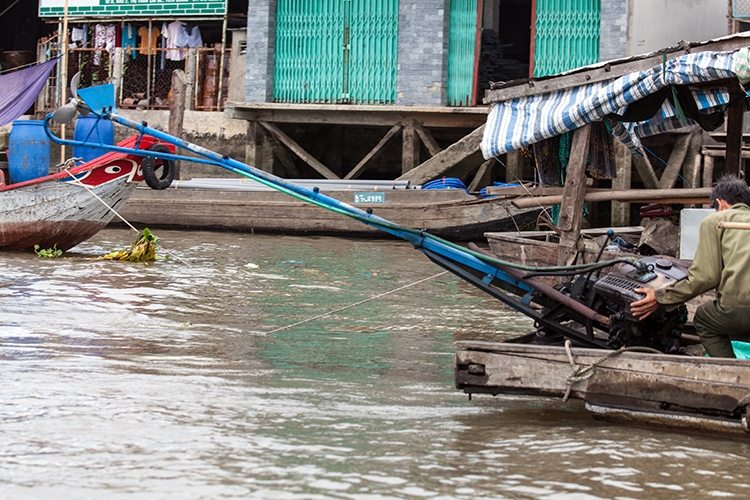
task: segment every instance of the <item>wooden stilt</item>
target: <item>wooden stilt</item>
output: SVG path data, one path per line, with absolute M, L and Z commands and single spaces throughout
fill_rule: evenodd
M 414 129 L 431 156 L 435 156 L 442 151 L 442 149 L 432 135 L 429 130 L 424 128 L 421 123 L 414 121 Z
M 585 167 L 588 154 L 591 125 L 587 125 L 576 130 L 574 134 L 569 161 L 567 166 L 566 181 L 560 212 L 558 227 L 561 232 L 560 250 L 558 261 L 559 265 L 570 265 L 575 261 L 577 254 L 577 245 L 580 234 L 584 198 L 586 186 L 585 181 Z
M 186 79 L 184 71 L 180 70 L 174 70 L 172 74 L 171 88 L 172 92 L 172 101 L 170 104 L 170 111 L 168 127 L 169 134 L 176 137 L 182 137 L 186 97 Z M 180 179 L 180 161 L 174 161 L 175 179 Z
M 469 192 L 475 192 L 480 190 L 481 188 L 491 184 L 494 177 L 494 171 L 497 163 L 494 158 L 491 158 L 484 162 L 479 168 L 468 188 Z
M 513 183 L 523 181 L 523 157 L 519 149 L 506 153 L 506 168 L 505 183 Z
M 692 133 L 686 133 L 678 136 L 675 141 L 672 151 L 667 162 L 669 166 L 665 168 L 659 181 L 658 189 L 668 189 L 674 187 L 676 181 L 680 174 L 692 137 Z
M 474 164 L 474 169 L 481 161 L 480 145 L 483 135 L 485 125 L 482 125 L 466 136 L 441 152 L 405 174 L 401 175 L 397 180 L 408 180 L 415 184 L 421 184 L 444 175 L 446 172 L 460 163 L 469 160 L 473 161 L 475 157 L 479 160 Z
M 247 164 L 268 172 L 273 173 L 273 147 L 269 139 L 262 126 L 255 120 L 248 120 L 247 134 L 248 140 L 245 155 L 245 161 Z
M 270 123 L 260 121 L 258 123 L 276 137 L 280 141 L 300 158 L 313 168 L 324 177 L 328 179 L 341 179 L 336 174 L 329 169 L 277 127 Z
M 739 175 L 742 160 L 741 158 L 743 127 L 743 120 L 745 108 L 744 91 L 740 85 L 738 80 L 735 78 L 730 81 L 729 91 L 731 103 L 727 115 L 726 157 L 724 173 L 727 174 Z
M 615 157 L 617 176 L 612 182 L 612 189 L 616 190 L 631 189 L 632 165 L 632 155 L 628 148 L 618 141 L 614 141 L 615 151 Z M 630 226 L 630 204 L 621 202 L 613 201 L 611 205 L 611 225 L 617 227 Z
M 645 187 L 651 189 L 658 189 L 659 185 L 659 180 L 655 173 L 653 168 L 647 156 L 643 155 L 644 156 L 633 156 L 632 161 L 634 166 Z
M 402 123 L 397 123 L 391 127 L 391 128 L 373 149 L 343 178 L 346 180 L 358 178 L 365 170 L 370 162 L 379 156 L 383 152 L 385 147 L 392 138 L 402 129 Z
M 404 124 L 402 132 L 402 174 L 407 173 L 419 164 L 419 154 L 420 144 L 418 140 L 413 121 Z

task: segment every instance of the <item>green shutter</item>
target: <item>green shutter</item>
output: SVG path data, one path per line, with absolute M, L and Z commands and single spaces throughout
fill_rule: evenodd
M 278 102 L 301 103 L 328 103 L 393 104 L 396 98 L 397 45 L 398 25 L 398 0 L 279 0 L 277 8 L 276 42 L 274 76 L 274 100 Z
M 594 63 L 599 62 L 600 12 L 600 0 L 537 0 L 534 64 L 534 77 L 546 76 Z
M 451 0 L 449 34 L 448 73 L 447 93 L 449 106 L 470 106 L 472 102 L 472 97 L 474 86 L 474 73 L 476 42 L 478 34 L 477 30 L 478 0 Z

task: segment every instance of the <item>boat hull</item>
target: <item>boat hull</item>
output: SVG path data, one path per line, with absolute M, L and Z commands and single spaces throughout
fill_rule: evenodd
M 142 156 L 111 152 L 81 165 L 40 178 L 9 185 L 0 182 L 0 250 L 30 250 L 37 244 L 42 248 L 54 248 L 67 250 L 88 239 L 106 226 L 125 204 L 143 178 L 141 167 Z M 135 135 L 117 144 L 124 148 L 140 147 L 144 149 L 158 142 L 153 137 Z
M 136 188 L 136 183 L 120 178 L 105 184 L 87 189 L 69 182 L 58 181 L 25 187 L 14 191 L 11 197 L 8 192 L 0 195 L 0 250 L 25 250 L 38 245 L 42 248 L 56 248 L 66 250 L 90 238 L 107 225 L 115 215 L 104 203 L 118 212 Z
M 137 189 L 123 210 L 123 216 L 129 221 L 151 227 L 157 226 L 307 235 L 363 236 L 383 235 L 381 231 L 358 221 L 273 191 L 243 191 L 177 188 L 156 192 L 145 189 Z M 486 231 L 511 231 L 535 221 L 540 211 L 533 209 L 517 209 L 508 203 L 491 201 L 481 202 L 463 192 L 450 192 L 446 190 L 390 190 L 385 192 L 385 203 L 368 205 L 355 203 L 355 191 L 326 191 L 320 190 L 329 196 L 362 209 L 372 209 L 374 214 L 404 226 L 427 230 L 432 234 L 450 239 L 482 239 Z
M 585 400 L 586 408 L 597 417 L 635 422 L 650 425 L 657 424 L 675 428 L 725 433 L 729 432 L 748 433 L 746 406 L 750 401 L 750 363 L 746 360 L 712 358 L 631 352 L 622 352 L 602 362 L 603 357 L 617 351 L 575 348 L 570 350 L 575 364 L 582 367 L 601 362 L 590 378 L 573 383 L 570 387 L 570 398 Z M 540 396 L 564 397 L 569 388 L 567 381 L 572 371 L 571 360 L 564 347 L 514 343 L 466 341 L 457 343 L 454 364 L 456 387 L 466 393 L 517 394 Z

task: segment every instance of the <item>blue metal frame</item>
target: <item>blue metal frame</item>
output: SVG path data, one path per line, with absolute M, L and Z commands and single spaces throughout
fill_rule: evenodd
M 200 157 L 195 157 L 94 143 L 63 139 L 52 134 L 49 128 L 52 113 L 45 118 L 45 130 L 52 141 L 60 145 L 96 147 L 115 152 L 171 160 L 180 160 L 217 166 L 254 180 L 302 200 L 356 219 L 363 223 L 410 242 L 420 251 L 426 250 L 443 256 L 459 264 L 473 269 L 485 275 L 487 280 L 498 279 L 530 293 L 534 289 L 497 267 L 476 257 L 467 251 L 461 251 L 429 236 L 424 232 L 404 227 L 362 209 L 355 207 L 323 194 L 317 188 L 311 189 L 293 183 L 274 175 L 171 135 L 149 127 L 146 122 L 139 123 L 112 112 L 111 107 L 103 106 L 99 112 L 94 112 L 102 119 L 107 119 L 137 131 L 142 135 L 148 135 L 162 141 L 191 152 Z M 138 140 L 136 148 L 141 144 Z

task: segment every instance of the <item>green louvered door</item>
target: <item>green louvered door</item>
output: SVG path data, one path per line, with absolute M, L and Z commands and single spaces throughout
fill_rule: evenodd
M 473 101 L 476 49 L 478 31 L 477 27 L 478 5 L 478 0 L 451 0 L 449 28 L 448 75 L 447 93 L 449 106 L 471 106 Z
M 597 62 L 599 57 L 600 19 L 600 0 L 537 0 L 534 48 L 534 76 L 538 77 L 550 75 Z
M 393 104 L 396 98 L 396 90 L 398 15 L 398 0 L 278 0 L 274 80 L 274 98 L 275 102 L 305 103 Z

